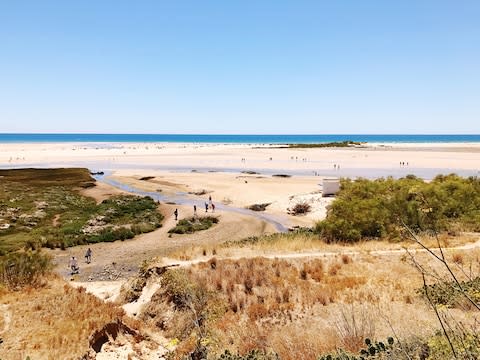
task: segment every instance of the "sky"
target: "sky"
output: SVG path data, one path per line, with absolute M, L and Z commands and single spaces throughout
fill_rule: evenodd
M 0 132 L 168 133 L 207 134 L 411 134 L 480 134 L 480 0 L 403 0 L 399 1 L 371 0 L 217 0 L 132 1 L 128 0 L 16 1 L 0 0 Z

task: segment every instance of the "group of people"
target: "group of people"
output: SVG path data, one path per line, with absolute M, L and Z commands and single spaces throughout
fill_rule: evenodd
M 293 160 L 297 161 L 299 160 L 298 156 L 291 156 L 290 159 Z M 306 158 L 301 158 L 299 159 L 303 162 L 307 162 L 309 160 Z
M 71 275 L 78 274 L 80 269 L 76 258 L 75 257 L 73 255 L 69 261 L 69 267 L 71 271 Z M 92 251 L 90 247 L 89 247 L 86 252 L 85 255 L 85 262 L 88 264 L 90 264 L 92 259 Z
M 212 201 L 212 197 L 210 196 L 209 195 L 208 202 L 206 200 L 204 205 L 205 209 L 205 213 L 208 213 L 208 210 L 211 209 L 214 214 L 216 206 L 215 205 Z M 175 218 L 175 221 L 178 221 L 178 217 L 179 213 L 178 208 L 176 208 L 173 213 Z M 197 206 L 195 203 L 193 206 L 193 214 L 195 218 L 197 215 Z

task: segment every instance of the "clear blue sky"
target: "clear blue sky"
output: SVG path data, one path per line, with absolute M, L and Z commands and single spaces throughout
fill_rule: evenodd
M 0 132 L 193 133 L 480 133 L 480 0 L 448 0 L 355 0 L 305 1 L 301 0 L 135 1 L 108 0 L 42 1 L 0 0 Z

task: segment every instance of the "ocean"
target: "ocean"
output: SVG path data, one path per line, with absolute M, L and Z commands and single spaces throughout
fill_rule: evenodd
M 302 135 L 244 135 L 168 134 L 46 134 L 8 133 L 0 133 L 0 143 L 90 143 L 158 143 L 162 142 L 171 143 L 214 143 L 237 144 L 302 144 L 350 141 L 372 143 L 480 143 L 480 134 L 470 135 L 465 134 L 447 135 L 425 135 L 419 134 L 409 135 L 405 134 L 395 135 L 390 134 L 386 135 L 374 134 L 367 135 L 355 134 Z

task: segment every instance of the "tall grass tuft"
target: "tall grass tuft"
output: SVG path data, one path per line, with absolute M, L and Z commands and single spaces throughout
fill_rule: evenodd
M 42 284 L 42 279 L 52 268 L 52 264 L 51 257 L 37 250 L 36 251 L 28 250 L 26 251 L 11 253 L 0 258 L 0 282 L 11 290 L 17 290 L 27 286 L 31 286 L 36 287 Z

